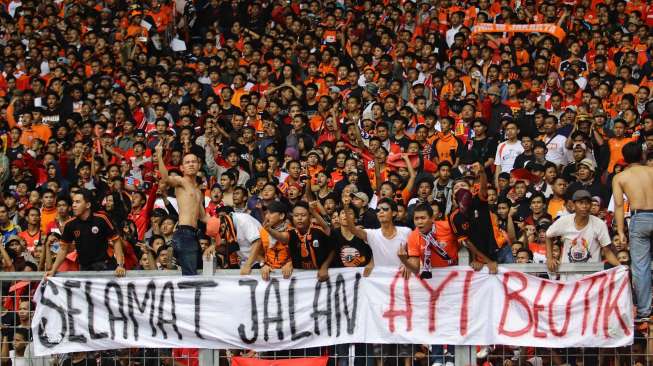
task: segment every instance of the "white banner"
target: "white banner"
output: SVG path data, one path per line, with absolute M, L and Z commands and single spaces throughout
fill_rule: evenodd
M 433 279 L 422 280 L 414 276 L 407 280 L 394 270 L 377 268 L 369 278 L 363 278 L 359 269 L 331 269 L 329 282 L 320 283 L 313 272 L 298 272 L 290 279 L 274 278 L 268 283 L 255 276 L 235 277 L 169 277 L 106 279 L 78 279 L 54 277 L 41 284 L 35 299 L 37 305 L 32 324 L 36 355 L 140 346 L 145 347 L 241 348 L 265 351 L 323 346 L 344 343 L 388 343 L 474 345 L 497 344 L 548 347 L 615 347 L 629 345 L 633 340 L 633 309 L 628 271 L 622 267 L 594 274 L 573 282 L 555 282 L 513 271 L 503 271 L 496 275 L 472 271 L 468 266 L 433 270 Z

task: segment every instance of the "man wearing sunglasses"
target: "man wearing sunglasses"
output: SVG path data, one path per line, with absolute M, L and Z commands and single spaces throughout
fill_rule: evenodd
M 377 217 L 380 223 L 381 227 L 377 229 L 364 229 L 355 225 L 355 218 L 352 210 L 348 210 L 346 222 L 341 224 L 346 227 L 356 236 L 368 243 L 372 250 L 373 258 L 366 267 L 365 274 L 369 275 L 375 266 L 397 268 L 401 267 L 402 263 L 397 255 L 400 248 L 406 244 L 407 238 L 411 231 L 409 227 L 401 227 L 395 226 L 394 221 L 398 210 L 397 205 L 391 198 L 382 198 L 377 205 Z

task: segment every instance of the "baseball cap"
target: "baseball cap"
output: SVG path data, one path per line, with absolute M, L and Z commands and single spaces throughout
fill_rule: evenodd
M 10 235 L 6 241 L 7 244 L 15 240 L 15 241 L 19 241 L 19 243 L 21 239 L 20 238 L 18 235 L 11 235 L 11 237 Z
M 152 217 L 157 217 L 161 218 L 166 216 L 169 214 L 164 209 L 160 208 L 155 208 L 152 212 Z
M 317 159 L 322 159 L 323 154 L 322 153 L 321 151 L 314 149 L 310 151 L 309 151 L 307 155 L 308 156 L 313 155 L 315 155 L 319 158 Z
M 378 94 L 378 87 L 375 83 L 371 83 L 371 82 L 366 84 L 365 89 L 367 92 L 375 96 Z
M 578 163 L 581 165 L 583 165 L 593 172 L 597 171 L 596 170 L 596 165 L 591 159 L 585 158 Z
M 572 197 L 572 201 L 577 202 L 575 201 L 586 200 L 592 200 L 592 195 L 586 190 L 580 189 L 582 190 L 578 190 L 575 192 L 574 193 Z
M 365 205 L 366 204 L 369 203 L 369 199 L 367 195 L 363 192 L 357 192 L 355 193 L 351 193 L 351 198 L 357 198 L 363 201 Z
M 573 146 L 574 151 L 575 149 L 580 148 L 584 150 L 587 150 L 587 146 L 583 143 L 577 143 L 573 145 Z
M 145 131 L 142 129 L 137 129 L 136 131 L 135 129 L 134 135 L 138 137 L 145 137 Z
M 341 91 L 339 87 L 335 86 L 331 86 L 329 89 L 329 92 L 332 93 L 340 93 Z
M 536 230 L 547 230 L 551 224 L 551 221 L 547 219 L 540 219 L 536 224 Z
M 491 95 L 500 96 L 500 88 L 494 85 L 488 88 L 486 93 L 487 95 Z

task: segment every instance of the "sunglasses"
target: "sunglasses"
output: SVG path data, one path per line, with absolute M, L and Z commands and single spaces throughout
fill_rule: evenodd
M 391 208 L 388 206 L 381 206 L 377 207 L 382 211 L 385 212 L 391 211 Z

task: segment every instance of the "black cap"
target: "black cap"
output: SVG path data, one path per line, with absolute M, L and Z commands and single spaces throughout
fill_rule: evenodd
M 547 219 L 540 219 L 536 224 L 536 230 L 546 230 L 550 227 L 551 223 L 551 221 Z
M 164 217 L 168 215 L 168 214 L 164 209 L 160 208 L 155 208 L 152 212 L 152 217 Z
M 145 137 L 145 131 L 142 129 L 136 129 L 134 133 L 135 136 L 141 137 Z
M 574 193 L 572 197 L 572 201 L 577 202 L 575 201 L 586 200 L 584 199 L 591 201 L 592 199 L 592 195 L 586 190 L 580 189 L 582 190 L 578 190 L 575 192 Z

